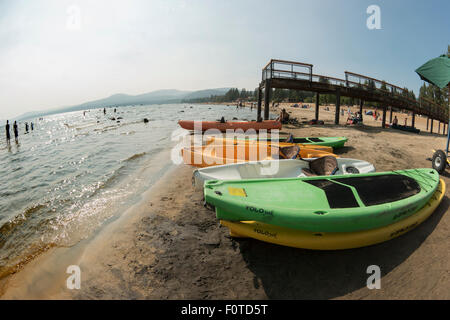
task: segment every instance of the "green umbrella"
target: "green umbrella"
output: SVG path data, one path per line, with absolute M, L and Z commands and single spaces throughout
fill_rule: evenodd
M 431 60 L 427 62 L 416 70 L 414 72 L 418 73 L 422 80 L 424 80 L 432 84 L 437 86 L 442 89 L 450 84 L 450 58 L 446 55 L 442 55 L 438 57 Z
M 414 71 L 421 77 L 421 79 L 430 83 L 437 86 L 442 89 L 447 86 L 449 87 L 449 104 L 450 102 L 450 56 L 446 55 L 442 55 L 429 61 Z M 448 130 L 448 136 L 446 150 L 447 155 L 448 153 L 450 137 L 450 130 Z M 449 120 L 449 126 L 450 124 L 450 118 Z M 449 114 L 450 117 L 450 111 Z

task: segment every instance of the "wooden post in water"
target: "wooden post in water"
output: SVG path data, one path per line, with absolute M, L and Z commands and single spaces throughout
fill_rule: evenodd
M 340 92 L 339 88 L 336 92 L 336 103 L 335 120 L 335 124 L 339 124 L 340 108 Z
M 262 101 L 262 90 L 260 86 L 258 89 L 258 94 L 257 111 L 257 120 L 258 122 L 261 117 L 261 113 L 262 109 L 261 111 Z
M 270 80 L 266 80 L 265 83 L 265 88 L 264 97 L 265 95 L 264 102 L 264 120 L 268 120 L 269 118 L 269 112 L 270 96 L 271 88 L 270 84 Z
M 382 128 L 385 128 L 386 122 L 387 108 L 385 105 L 383 108 L 382 123 Z
M 315 120 L 319 120 L 319 98 L 320 96 L 318 92 L 316 94 L 316 99 L 315 114 Z

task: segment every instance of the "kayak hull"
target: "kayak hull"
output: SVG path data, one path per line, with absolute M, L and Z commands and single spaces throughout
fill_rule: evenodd
M 189 146 L 182 149 L 181 151 L 184 163 L 202 168 L 219 165 L 252 161 L 269 160 L 277 159 L 279 156 L 279 148 L 268 144 L 239 144 L 235 145 L 227 144 L 210 144 L 206 146 Z M 299 154 L 301 158 L 316 158 L 324 156 L 337 156 L 331 153 L 313 149 L 305 148 L 300 148 L 300 152 Z
M 414 229 L 423 222 L 434 212 L 441 202 L 445 194 L 446 187 L 445 183 L 441 178 L 438 188 L 428 202 L 419 211 L 407 218 L 387 226 L 366 231 L 333 233 L 320 233 L 279 227 L 263 223 L 253 221 L 239 222 L 235 222 L 220 220 L 221 224 L 229 228 L 231 237 L 252 238 L 262 241 L 279 245 L 297 248 L 316 250 L 340 250 L 358 248 L 378 244 L 398 237 Z
M 333 153 L 333 147 L 324 145 L 303 144 L 297 143 L 291 143 L 268 140 L 263 140 L 241 139 L 230 139 L 218 137 L 211 136 L 206 138 L 206 144 L 254 144 L 252 145 L 261 144 L 267 144 L 272 146 L 281 147 L 285 147 L 297 145 L 301 148 L 306 148 L 324 151 L 326 152 Z
M 230 181 L 210 180 L 205 182 L 204 191 L 206 203 L 215 208 L 217 218 L 221 220 L 238 221 L 258 221 L 282 227 L 318 232 L 349 232 L 365 230 L 382 227 L 394 223 L 415 213 L 429 200 L 439 184 L 439 174 L 433 169 L 417 169 L 365 174 L 282 179 L 234 180 Z
M 196 190 L 203 190 L 205 181 L 210 180 L 232 180 L 286 178 L 306 177 L 302 170 L 309 168 L 309 162 L 304 160 L 280 159 L 282 160 L 273 160 L 253 161 L 244 163 L 228 164 L 199 169 L 195 170 L 193 174 L 193 181 Z M 366 173 L 375 172 L 375 167 L 370 163 L 365 161 L 353 159 L 337 158 L 338 166 L 338 170 L 334 175 L 349 174 L 353 173 L 352 169 L 356 168 L 359 173 Z
M 215 129 L 225 133 L 228 130 L 241 130 L 245 131 L 249 130 L 253 130 L 257 131 L 262 130 L 268 130 L 268 131 L 276 129 L 281 130 L 282 126 L 281 122 L 274 120 L 267 120 L 260 122 L 253 121 L 233 122 L 227 122 L 223 123 L 216 121 L 204 121 L 184 120 L 180 120 L 178 123 L 183 129 L 203 132 L 209 130 Z
M 336 149 L 344 147 L 345 143 L 349 140 L 345 137 L 294 137 L 292 143 L 299 144 L 309 147 L 310 146 L 325 146 Z M 280 138 L 273 138 L 267 137 L 269 138 L 253 137 L 235 137 L 234 140 L 239 140 L 254 141 L 263 142 L 281 143 L 285 143 L 283 139 L 280 142 Z M 223 140 L 231 140 L 231 139 L 212 137 L 210 137 L 211 140 L 215 139 L 216 141 Z

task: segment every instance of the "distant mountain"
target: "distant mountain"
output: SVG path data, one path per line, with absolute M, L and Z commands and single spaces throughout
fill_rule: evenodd
M 197 91 L 182 91 L 173 89 L 159 90 L 137 95 L 117 94 L 101 99 L 87 102 L 77 105 L 58 108 L 44 111 L 28 112 L 14 119 L 15 120 L 23 120 L 32 118 L 36 118 L 48 115 L 60 113 L 91 109 L 109 107 L 153 104 L 160 104 L 179 103 L 185 99 L 208 98 L 213 95 L 223 95 L 231 88 L 218 88 L 216 89 L 209 89 Z

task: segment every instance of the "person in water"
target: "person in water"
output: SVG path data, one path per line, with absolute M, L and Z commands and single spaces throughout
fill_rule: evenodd
M 15 122 L 14 120 L 13 128 L 16 144 L 18 141 L 18 128 L 16 120 Z
M 32 132 L 34 129 L 34 125 L 32 121 L 30 125 L 31 127 Z
M 27 134 L 29 131 L 29 126 L 27 122 L 25 122 L 25 128 Z
M 103 112 L 106 116 L 106 108 L 104 108 Z
M 6 130 L 6 138 L 8 145 L 10 142 L 10 129 L 9 120 L 7 120 L 5 128 Z

